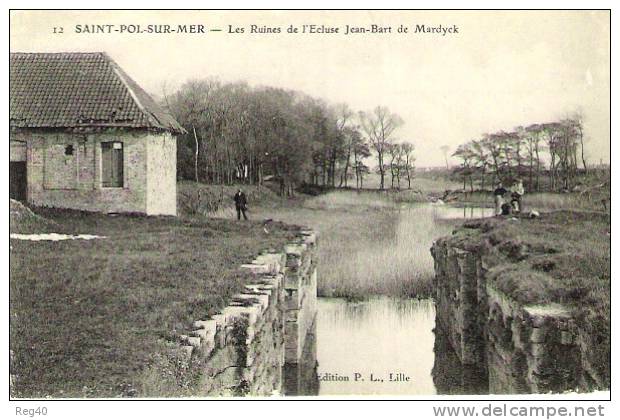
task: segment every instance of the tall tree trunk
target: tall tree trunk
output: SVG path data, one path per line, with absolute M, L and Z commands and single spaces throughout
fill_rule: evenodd
M 583 166 L 584 172 L 588 173 L 587 172 L 587 167 L 584 152 L 584 145 L 583 138 L 583 134 L 580 130 L 580 136 L 581 154 L 581 158 Z
M 383 156 L 381 152 L 379 152 L 378 155 L 379 166 L 380 172 L 380 190 L 383 190 L 384 188 L 384 175 L 385 177 L 384 171 L 383 160 Z
M 345 165 L 343 173 L 339 187 L 342 187 L 344 182 L 344 186 L 347 187 L 348 185 L 348 172 L 350 161 L 351 150 L 351 146 L 348 147 L 346 162 L 345 160 Z
M 533 188 L 533 147 L 531 143 L 530 142 L 528 150 L 529 156 L 529 174 L 528 179 L 529 177 L 528 186 L 531 191 Z
M 199 147 L 199 143 L 195 127 L 196 126 L 192 125 L 195 143 L 195 150 L 194 169 L 195 181 L 199 183 L 198 167 Z
M 535 144 L 536 165 L 536 191 L 539 192 L 540 190 L 540 162 L 539 151 L 539 147 L 538 140 Z
M 406 172 L 408 184 L 408 189 L 411 189 L 411 185 L 410 170 L 409 161 L 409 157 L 407 154 L 406 161 Z
M 552 151 L 550 151 L 551 155 L 550 169 L 551 183 L 551 190 L 555 190 L 556 187 L 555 182 L 555 153 Z
M 331 177 L 331 186 L 335 188 L 336 180 L 335 182 L 336 168 L 336 154 L 335 150 L 332 150 L 330 165 Z

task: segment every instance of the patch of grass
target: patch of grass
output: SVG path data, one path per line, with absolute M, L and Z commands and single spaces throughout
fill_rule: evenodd
M 319 278 L 318 291 L 320 296 L 353 299 L 364 299 L 373 295 L 386 295 L 396 297 L 429 297 L 432 293 L 432 279 L 434 275 L 434 265 L 429 250 L 435 238 L 449 233 L 457 222 L 434 220 L 430 206 L 404 206 L 394 201 L 393 196 L 387 193 L 342 191 L 333 191 L 323 196 L 313 197 L 294 207 L 284 208 L 257 208 L 257 217 L 273 219 L 308 226 L 317 230 L 320 235 L 318 251 L 319 265 Z
M 50 232 L 60 227 L 54 222 L 34 213 L 31 209 L 16 200 L 10 199 L 9 204 L 10 217 L 9 222 L 10 233 L 19 233 L 24 234 Z
M 36 213 L 58 225 L 58 233 L 90 233 L 107 237 L 89 241 L 38 242 L 11 240 L 10 267 L 10 330 L 11 348 L 15 353 L 15 367 L 18 374 L 15 397 L 111 397 L 143 392 L 142 371 L 157 361 L 158 355 L 166 354 L 165 341 L 187 331 L 194 320 L 203 319 L 221 309 L 232 295 L 240 291 L 250 279 L 237 268 L 265 249 L 280 248 L 294 237 L 298 228 L 270 222 L 267 234 L 262 223 L 197 219 L 180 219 L 164 217 L 112 216 L 74 211 L 37 209 Z
M 267 205 L 280 204 L 283 200 L 279 196 L 266 185 L 259 188 L 253 185 L 217 185 L 197 183 L 193 181 L 184 180 L 177 183 L 177 205 L 180 216 L 190 216 L 228 217 L 234 214 L 234 195 L 240 187 L 246 195 L 250 209 L 254 206 L 259 205 Z
M 457 246 L 467 249 L 486 248 L 488 252 L 486 261 L 491 268 L 491 278 L 501 290 L 523 304 L 541 304 L 553 302 L 573 305 L 580 304 L 591 290 L 598 290 L 609 286 L 611 276 L 610 267 L 610 216 L 602 213 L 567 211 L 557 211 L 543 214 L 539 218 L 529 219 L 525 217 L 513 219 L 493 218 L 466 222 L 451 239 Z

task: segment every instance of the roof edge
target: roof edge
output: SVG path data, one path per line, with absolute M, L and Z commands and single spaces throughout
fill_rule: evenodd
M 154 105 L 161 108 L 144 89 L 127 74 L 107 53 L 103 52 L 106 61 L 123 84 L 129 93 L 133 101 L 152 126 L 161 129 L 170 131 L 174 133 L 183 134 L 187 132 L 176 120 L 173 116 L 166 111 L 162 109 L 160 110 L 167 115 L 172 120 L 167 123 L 162 122 L 152 113 L 148 110 L 139 97 L 139 93 L 146 95 Z M 143 92 L 135 92 L 133 85 Z

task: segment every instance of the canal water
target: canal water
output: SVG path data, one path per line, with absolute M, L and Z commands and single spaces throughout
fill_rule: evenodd
M 435 307 L 432 299 L 396 299 L 385 297 L 376 297 L 358 302 L 352 302 L 337 298 L 320 298 L 315 328 L 304 356 L 304 365 L 307 370 L 305 383 L 295 390 L 294 395 L 402 395 L 419 396 L 441 394 L 483 394 L 488 392 L 488 382 L 482 373 L 463 368 L 442 332 L 435 326 Z M 430 217 L 429 223 L 439 223 L 443 220 L 451 220 L 492 216 L 493 209 L 426 205 L 422 208 L 406 209 L 400 213 L 401 223 L 394 246 L 406 246 L 416 234 L 412 229 L 412 218 Z M 425 256 L 414 263 L 420 264 L 432 264 L 432 259 Z
M 434 217 L 437 219 L 451 220 L 479 218 L 484 218 L 494 216 L 494 208 L 478 207 L 466 206 L 458 207 L 443 205 L 438 205 L 432 207 Z
M 432 300 L 395 300 L 387 298 L 375 298 L 357 303 L 347 302 L 342 299 L 320 299 L 317 318 L 317 372 L 319 380 L 319 395 L 353 394 L 358 395 L 380 394 L 385 395 L 425 395 L 437 393 L 432 378 L 435 312 Z

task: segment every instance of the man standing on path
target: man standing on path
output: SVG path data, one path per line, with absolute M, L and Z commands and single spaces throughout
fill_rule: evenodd
M 240 220 L 241 218 L 241 214 L 243 214 L 244 220 L 248 220 L 248 219 L 246 215 L 247 205 L 247 201 L 246 196 L 240 188 L 235 195 L 234 198 L 236 211 L 237 213 L 237 219 Z

